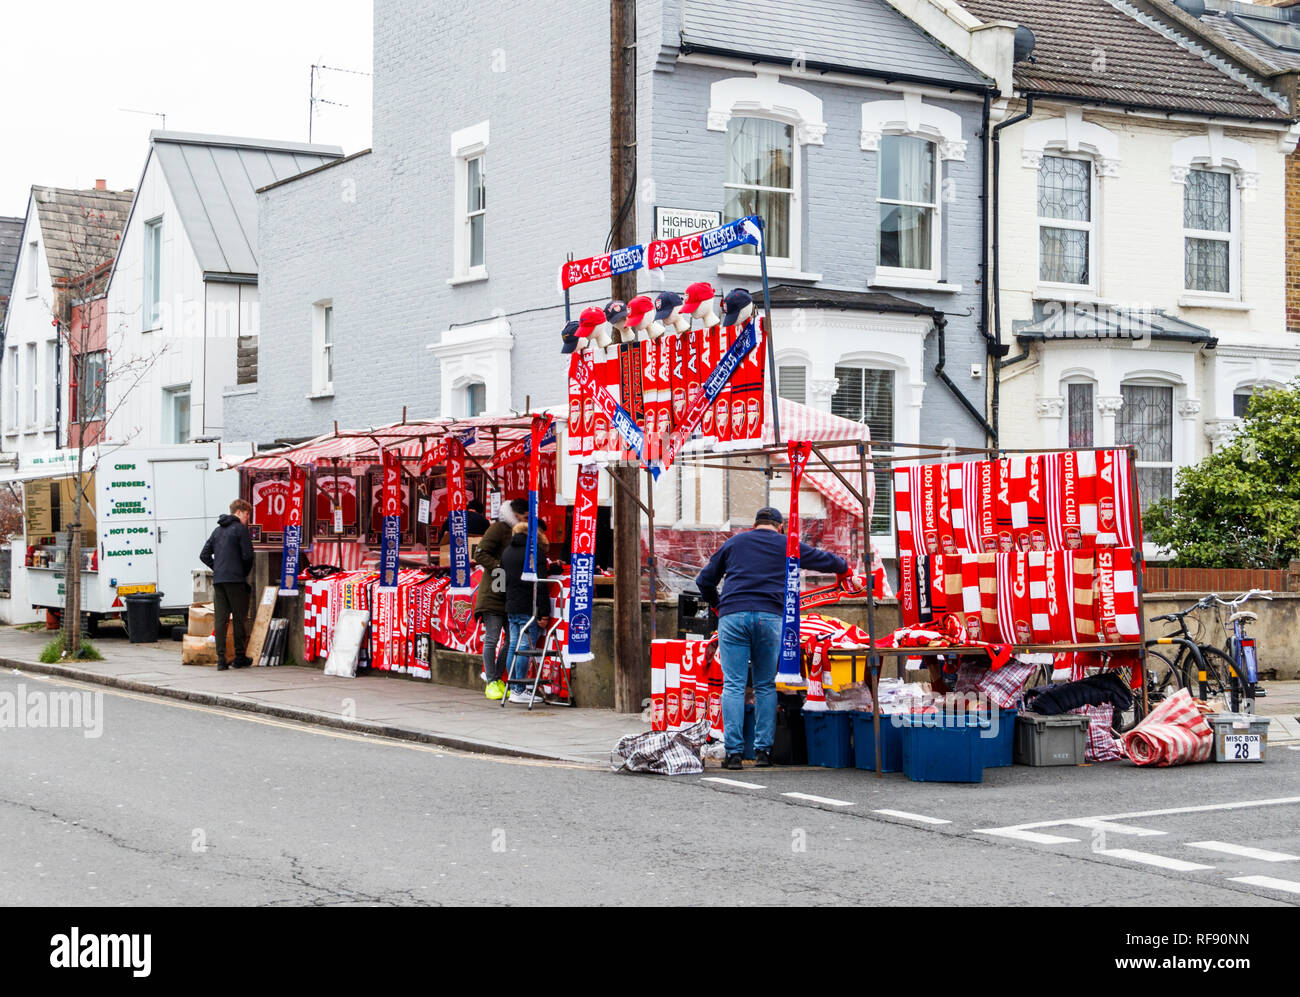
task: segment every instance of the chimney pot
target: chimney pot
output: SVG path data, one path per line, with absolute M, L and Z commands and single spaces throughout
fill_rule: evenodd
M 96 179 L 95 184 L 95 190 L 107 190 L 107 184 L 106 179 Z

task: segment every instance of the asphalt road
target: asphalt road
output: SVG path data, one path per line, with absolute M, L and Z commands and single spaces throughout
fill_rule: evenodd
M 1300 905 L 1300 752 L 1280 749 L 1263 765 L 1206 765 L 1159 771 L 1117 765 L 1067 769 L 991 769 L 980 786 L 921 784 L 856 772 L 782 768 L 669 779 L 468 755 L 24 675 L 0 675 L 0 699 L 18 692 L 85 692 L 102 696 L 102 730 L 0 728 L 0 902 L 11 905 L 390 905 L 483 904 Z

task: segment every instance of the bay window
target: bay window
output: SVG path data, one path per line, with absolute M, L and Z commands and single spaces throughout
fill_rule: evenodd
M 1090 383 L 1069 383 L 1067 387 L 1068 427 L 1068 448 L 1088 448 L 1094 446 L 1094 386 Z
M 1125 383 L 1121 385 L 1122 406 L 1116 418 L 1115 443 L 1120 446 L 1135 445 L 1138 482 L 1143 513 L 1159 499 L 1172 497 L 1173 471 L 1173 386 Z
M 847 364 L 834 367 L 838 386 L 831 400 L 832 415 L 868 425 L 872 440 L 893 441 L 895 425 L 895 374 L 894 370 Z M 875 501 L 872 518 L 872 533 L 888 536 L 891 532 L 892 487 L 890 465 L 878 463 L 874 469 L 875 485 Z M 873 452 L 885 457 L 893 451 L 873 447 Z

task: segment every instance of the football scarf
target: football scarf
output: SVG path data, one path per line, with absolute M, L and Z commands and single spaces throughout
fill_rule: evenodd
M 597 465 L 589 464 L 579 469 L 573 513 L 571 556 L 571 582 L 568 606 L 568 661 L 592 661 L 591 640 L 594 561 L 599 473 Z
M 531 451 L 529 455 L 528 480 L 528 530 L 523 569 L 520 577 L 522 581 L 537 581 L 537 569 L 538 502 L 540 482 L 540 462 L 541 440 L 545 432 L 549 416 L 533 415 L 530 431 Z
M 721 253 L 733 251 L 744 244 L 754 245 L 762 253 L 762 237 L 759 219 L 755 216 L 748 216 L 702 232 L 665 240 L 654 240 L 648 245 L 646 253 L 646 264 L 649 269 L 655 269 L 679 263 L 692 262 Z
M 662 341 L 667 341 L 670 370 L 670 392 L 672 421 L 673 425 L 680 425 L 684 417 L 687 404 L 687 396 L 685 340 L 682 334 L 672 334 L 663 336 Z
M 572 378 L 577 381 L 579 389 L 584 398 L 590 393 L 595 407 L 604 412 L 628 448 L 640 459 L 644 449 L 644 435 L 626 410 L 611 398 L 608 392 L 596 382 L 594 371 L 584 351 L 576 351 L 572 354 L 570 369 Z M 534 455 L 540 448 L 538 436 L 534 436 Z M 570 409 L 571 418 L 573 410 L 571 404 Z M 536 433 L 536 422 L 533 429 Z
M 644 247 L 638 244 L 620 249 L 608 254 L 579 260 L 571 260 L 562 265 L 560 272 L 560 281 L 562 290 L 567 290 L 575 285 L 597 280 L 607 279 L 615 275 L 631 272 L 641 268 L 644 262 Z
M 949 511 L 949 533 L 951 540 L 951 549 L 945 548 L 945 553 L 964 553 L 973 552 L 968 542 L 964 504 L 965 490 L 964 480 L 966 474 L 973 468 L 973 462 L 961 462 L 944 465 L 944 471 L 947 481 L 947 491 Z M 945 538 L 941 537 L 941 544 L 945 544 Z
M 911 469 L 896 466 L 893 472 L 894 502 L 896 531 L 900 568 L 904 557 L 910 557 L 918 551 L 914 528 Z
M 289 485 L 287 493 L 283 533 L 282 566 L 279 594 L 289 596 L 297 595 L 298 565 L 301 547 L 307 475 L 304 467 L 293 465 L 290 470 Z
M 1031 584 L 1028 559 L 1030 553 L 1023 551 L 1015 551 L 1005 555 L 999 555 L 999 568 L 1006 571 L 998 580 L 998 621 L 1003 640 L 1018 644 L 1027 644 L 1033 642 Z
M 995 501 L 995 461 L 977 461 L 971 463 L 969 471 L 963 478 L 965 489 L 963 503 L 967 535 L 968 549 L 973 553 L 994 552 L 997 548 L 997 539 Z
M 467 521 L 467 494 L 465 484 L 465 462 L 464 445 L 459 439 L 452 437 L 446 441 L 446 478 L 450 548 L 451 590 L 453 594 L 470 594 L 472 590 L 470 586 L 472 567 L 470 562 Z
M 787 448 L 790 471 L 790 495 L 787 531 L 786 579 L 781 645 L 777 681 L 798 685 L 802 679 L 800 663 L 800 580 L 799 493 L 801 480 L 811 452 L 811 444 L 806 441 L 789 441 Z
M 941 525 L 947 518 L 947 499 L 942 464 L 928 463 L 911 468 L 913 508 L 918 512 L 919 524 L 918 534 L 915 538 L 920 544 L 920 553 L 931 555 L 941 553 L 940 540 Z
M 1066 552 L 1071 568 L 1073 596 L 1073 610 L 1074 640 L 1083 643 L 1089 643 L 1097 640 L 1096 601 L 1094 595 L 1094 581 L 1095 559 L 1092 551 Z
M 1029 579 L 1029 592 L 1031 608 L 1031 631 L 1033 643 L 1050 643 L 1052 639 L 1050 617 L 1048 609 L 1047 586 L 1046 552 L 1030 551 L 1027 555 L 1027 563 Z
M 701 349 L 705 330 L 692 327 L 683 335 L 684 351 L 684 364 L 686 387 L 686 397 L 684 407 L 693 405 L 700 391 Z
M 982 553 L 975 556 L 977 563 L 980 620 L 983 633 L 983 640 L 994 643 L 1006 640 L 999 624 L 997 601 L 998 597 L 999 559 L 1004 566 L 1006 555 L 997 553 Z M 1006 573 L 1003 566 L 1001 573 L 1004 578 Z
M 381 452 L 382 481 L 381 492 L 382 531 L 379 564 L 379 587 L 382 592 L 395 592 L 398 582 L 398 576 L 400 545 L 401 487 L 401 468 L 399 454 L 394 450 L 386 449 Z
M 667 639 L 656 639 L 651 642 L 651 731 L 663 731 L 667 730 L 666 715 L 666 685 Z
M 1081 450 L 1075 452 L 1077 475 L 1078 504 L 1082 549 L 1091 549 L 1096 545 L 1097 523 L 1097 459 L 1098 453 L 1094 451 Z
M 995 461 L 991 461 L 995 501 L 994 508 L 996 531 L 996 550 L 1003 553 L 1011 551 L 1014 546 L 1012 527 L 1012 517 L 1010 493 L 1010 458 L 1001 458 Z
M 758 345 L 755 325 L 751 320 L 731 345 L 718 364 L 704 380 L 701 392 L 694 405 L 690 406 L 681 425 L 673 431 L 663 458 L 661 467 L 652 466 L 651 470 L 657 479 L 659 470 L 668 468 L 701 419 L 706 405 L 712 404 L 745 358 Z

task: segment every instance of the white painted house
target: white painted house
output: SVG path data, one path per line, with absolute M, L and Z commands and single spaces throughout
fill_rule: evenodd
M 108 285 L 106 327 L 110 353 L 105 440 L 153 446 L 223 437 L 222 391 L 238 383 L 241 340 L 248 355 L 258 333 L 258 241 L 256 189 L 340 158 L 342 149 L 332 146 L 154 131 L 144 169 L 123 233 L 122 245 Z

